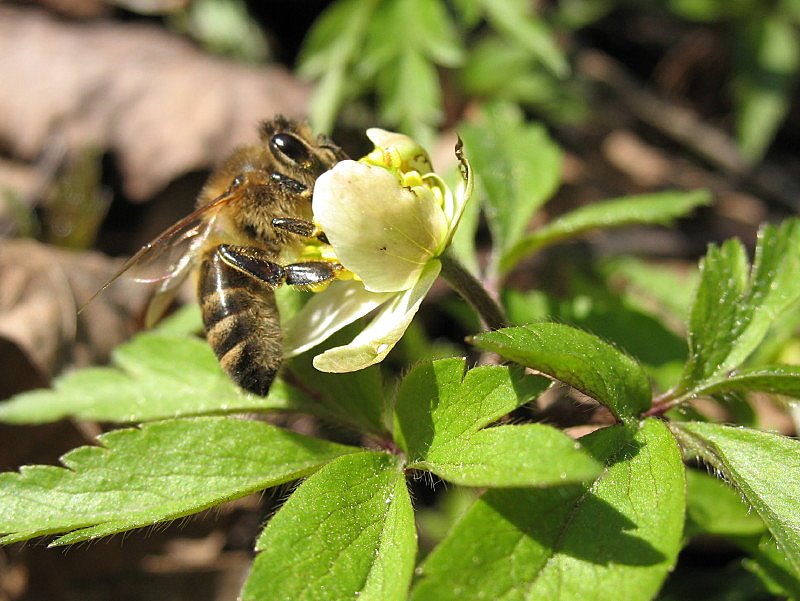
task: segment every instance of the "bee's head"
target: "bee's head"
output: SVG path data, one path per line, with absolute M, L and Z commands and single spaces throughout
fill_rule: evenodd
M 275 159 L 285 170 L 287 175 L 291 173 L 297 175 L 298 171 L 306 173 L 312 182 L 320 175 L 340 160 L 341 151 L 328 138 L 315 139 L 307 122 L 290 119 L 278 114 L 274 119 L 262 123 L 260 129 L 260 137 Z

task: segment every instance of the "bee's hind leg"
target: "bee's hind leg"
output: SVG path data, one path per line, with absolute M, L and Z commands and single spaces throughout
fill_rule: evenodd
M 272 287 L 283 285 L 286 276 L 284 267 L 271 260 L 272 256 L 261 249 L 254 247 L 223 244 L 217 247 L 216 253 L 223 262 L 234 269 L 250 276 Z
M 329 261 L 308 261 L 281 265 L 272 261 L 270 255 L 257 247 L 238 246 L 222 244 L 216 250 L 223 262 L 235 269 L 274 287 L 284 284 L 293 286 L 312 287 L 333 280 L 343 268 L 340 263 Z

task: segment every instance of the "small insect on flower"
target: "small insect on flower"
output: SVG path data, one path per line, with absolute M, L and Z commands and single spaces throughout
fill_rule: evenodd
M 456 150 L 463 181 L 455 195 L 433 170 L 428 154 L 408 136 L 371 128 L 366 133 L 376 148 L 359 161 L 343 160 L 318 178 L 314 189 L 312 207 L 314 220 L 333 250 L 336 262 L 345 269 L 337 275 L 338 280 L 316 295 L 286 325 L 284 340 L 285 356 L 293 356 L 315 346 L 346 325 L 380 307 L 373 319 L 349 344 L 330 349 L 315 357 L 312 364 L 321 371 L 344 372 L 358 370 L 382 361 L 403 335 L 441 270 L 440 258 L 450 244 L 473 188 L 471 169 L 458 144 Z
M 136 279 L 159 284 L 148 311 L 147 321 L 151 325 L 162 315 L 186 277 L 196 269 L 198 273 L 198 295 L 207 339 L 222 367 L 236 383 L 246 390 L 259 395 L 266 395 L 283 361 L 282 333 L 274 291 L 277 286 L 291 285 L 309 289 L 321 288 L 346 270 L 323 249 L 329 248 L 323 235 L 312 223 L 312 193 L 317 178 L 347 156 L 325 136 L 314 137 L 306 124 L 277 116 L 260 127 L 261 143 L 239 149 L 211 175 L 198 197 L 197 210 L 169 228 L 134 255 L 105 287 L 126 271 Z M 317 250 L 309 259 L 309 248 Z

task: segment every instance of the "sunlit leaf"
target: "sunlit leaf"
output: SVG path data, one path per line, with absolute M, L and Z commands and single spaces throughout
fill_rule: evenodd
M 520 327 L 508 328 L 476 335 L 471 339 L 472 343 L 483 350 L 495 352 L 506 358 L 536 370 L 570 385 L 605 405 L 620 419 L 634 419 L 650 406 L 651 392 L 650 384 L 644 370 L 630 357 L 613 346 L 586 332 L 558 323 L 539 322 Z
M 524 232 L 531 217 L 552 195 L 558 187 L 561 175 L 562 153 L 541 125 L 524 123 L 521 114 L 509 105 L 492 105 L 486 111 L 485 122 L 470 124 L 460 130 L 471 162 L 487 196 L 486 212 L 497 253 L 502 253 L 515 245 Z
M 605 462 L 606 468 L 588 488 L 576 485 L 538 489 L 491 490 L 485 493 L 458 522 L 446 539 L 432 553 L 422 566 L 420 583 L 414 588 L 413 600 L 465 600 L 490 599 L 518 600 L 541 599 L 592 599 L 611 591 L 614 598 L 646 601 L 651 600 L 675 562 L 681 543 L 684 503 L 684 472 L 676 442 L 661 422 L 649 419 L 633 436 L 627 427 L 618 426 L 599 431 L 581 440 L 599 461 Z
M 522 370 L 496 366 L 474 368 L 466 372 L 463 359 L 448 359 L 418 365 L 402 381 L 395 407 L 395 435 L 398 443 L 408 455 L 409 467 L 430 471 L 449 481 L 469 486 L 535 486 L 587 480 L 595 475 L 599 467 L 576 442 L 554 428 L 539 424 L 484 427 L 541 393 L 550 384 L 545 378 L 525 376 Z
M 717 380 L 740 365 L 759 345 L 777 317 L 800 300 L 800 231 L 800 221 L 791 218 L 778 227 L 767 225 L 760 231 L 753 265 L 751 269 L 744 248 L 738 240 L 729 240 L 720 247 L 712 246 L 701 264 L 702 275 L 692 308 L 688 326 L 689 356 L 679 389 L 689 395 L 693 388 L 702 388 L 708 380 Z
M 113 355 L 114 367 L 95 367 L 71 372 L 57 379 L 53 389 L 39 390 L 23 393 L 0 405 L 0 420 L 11 423 L 44 423 L 69 417 L 108 422 L 129 423 L 184 416 L 284 409 L 304 410 L 312 407 L 303 394 L 279 380 L 275 382 L 268 397 L 261 397 L 245 393 L 222 371 L 213 352 L 204 340 L 192 337 L 162 335 L 159 331 L 142 334 L 116 349 Z
M 786 556 L 796 575 L 800 576 L 800 463 L 800 441 L 769 433 L 741 427 L 737 428 L 710 423 L 692 422 L 674 422 L 671 427 L 678 437 L 686 455 L 691 458 L 699 457 L 716 470 L 738 490 L 764 521 Z
M 395 456 L 370 452 L 351 455 L 332 462 L 305 481 L 270 521 L 257 542 L 258 554 L 242 595 L 243 600 L 282 599 L 362 599 L 385 601 L 406 599 L 416 554 L 416 535 L 412 508 L 402 468 Z
M 73 450 L 61 459 L 65 467 L 25 466 L 19 471 L 0 474 L 0 532 L 6 535 L 0 541 L 6 543 L 51 534 L 66 533 L 53 544 L 65 544 L 99 537 L 195 513 L 228 500 L 305 476 L 332 459 L 357 449 L 306 437 L 260 422 L 223 418 L 197 418 L 159 422 L 136 429 L 117 430 L 99 437 L 100 447 L 83 447 Z
M 633 224 L 667 224 L 699 207 L 710 203 L 711 198 L 708 192 L 703 190 L 687 192 L 671 191 L 619 198 L 595 203 L 579 208 L 560 217 L 521 239 L 505 253 L 501 265 L 504 270 L 508 270 L 523 257 L 534 253 L 549 245 L 578 236 L 592 229 L 618 227 Z

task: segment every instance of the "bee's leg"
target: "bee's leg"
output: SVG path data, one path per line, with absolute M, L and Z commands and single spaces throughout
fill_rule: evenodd
M 286 275 L 284 267 L 272 260 L 272 255 L 256 247 L 240 246 L 222 244 L 216 248 L 216 253 L 224 263 L 240 272 L 244 273 L 273 287 L 277 287 L 284 283 Z
M 273 227 L 281 229 L 298 235 L 305 238 L 316 238 L 327 244 L 328 241 L 324 233 L 311 222 L 306 220 L 294 218 L 273 218 L 272 223 Z
M 314 286 L 335 279 L 337 275 L 343 268 L 339 263 L 328 261 L 310 261 L 281 265 L 273 261 L 271 255 L 256 247 L 227 245 L 223 244 L 218 247 L 216 251 L 223 262 L 235 269 L 267 284 L 273 288 L 283 284 L 295 286 Z
M 336 278 L 339 273 L 343 270 L 343 266 L 337 262 L 325 261 L 308 261 L 304 262 L 293 263 L 283 266 L 285 277 L 285 282 L 287 285 L 311 287 L 327 282 Z

